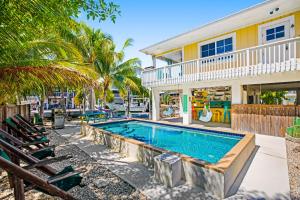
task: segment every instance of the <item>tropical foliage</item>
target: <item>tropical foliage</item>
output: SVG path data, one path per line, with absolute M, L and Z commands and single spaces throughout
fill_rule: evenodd
M 166 92 L 166 93 L 163 94 L 161 98 L 162 98 L 162 103 L 168 105 L 170 104 L 171 100 L 171 95 L 170 94 Z
M 89 77 L 75 69 L 70 63 L 82 61 L 82 56 L 78 50 L 61 35 L 61 31 L 77 25 L 73 19 L 83 12 L 89 18 L 104 20 L 108 18 L 114 21 L 119 13 L 119 7 L 111 2 L 109 3 L 103 0 L 98 1 L 94 0 L 83 1 L 79 0 L 68 0 L 64 1 L 56 0 L 51 1 L 45 0 L 9 0 L 0 2 L 0 73 L 1 77 L 0 86 L 0 96 L 3 101 L 13 101 L 16 94 L 24 94 L 28 92 L 36 94 L 45 93 L 46 88 L 61 86 L 95 86 L 95 82 Z
M 124 60 L 126 48 L 132 45 L 132 39 L 127 39 L 124 43 L 120 51 L 116 51 L 116 46 L 111 36 L 102 32 L 100 29 L 93 29 L 83 23 L 80 23 L 72 29 L 67 29 L 62 31 L 62 37 L 65 37 L 65 40 L 73 44 L 76 48 L 82 57 L 82 61 L 73 64 L 81 69 L 83 66 L 85 70 L 89 71 L 89 75 L 100 81 L 100 86 L 99 91 L 96 91 L 97 96 L 101 98 L 104 104 L 113 101 L 113 97 L 112 86 L 116 87 L 119 90 L 121 97 L 125 97 L 128 91 L 129 90 L 138 94 L 145 93 L 146 89 L 141 86 L 141 80 L 136 77 L 136 71 L 140 66 L 140 62 L 138 58 L 135 58 Z
M 65 0 L 67 1 L 54 0 L 50 1 L 46 0 L 8 0 L 0 3 L 0 104 L 7 102 L 14 103 L 19 99 L 27 95 L 39 95 L 43 99 L 51 91 L 55 88 L 69 88 L 78 90 L 77 103 L 83 103 L 79 98 L 86 98 L 86 91 L 95 91 L 103 100 L 104 104 L 108 101 L 113 101 L 112 85 L 118 89 L 123 97 L 128 91 L 139 93 L 146 93 L 146 89 L 142 87 L 140 79 L 136 77 L 135 70 L 140 67 L 140 61 L 136 58 L 125 60 L 125 49 L 133 43 L 131 39 L 126 40 L 120 51 L 116 51 L 116 46 L 110 35 L 104 33 L 98 29 L 93 29 L 83 23 L 79 23 L 74 20 L 83 13 L 88 18 L 101 21 L 109 19 L 114 22 L 120 13 L 119 6 L 105 0 L 89 0 L 85 1 L 79 0 Z
M 264 104 L 282 104 L 283 100 L 286 99 L 285 96 L 287 93 L 286 91 L 265 91 L 264 93 L 263 91 L 260 97 L 262 100 Z
M 141 83 L 140 79 L 136 75 L 136 71 L 140 66 L 140 62 L 138 58 L 132 58 L 124 61 L 125 53 L 125 49 L 133 44 L 131 39 L 127 39 L 124 43 L 120 51 L 116 51 L 116 46 L 113 41 L 107 44 L 106 48 L 99 49 L 99 55 L 103 55 L 98 57 L 97 65 L 95 66 L 95 70 L 101 75 L 100 82 L 101 94 L 104 104 L 106 103 L 108 93 L 112 90 L 112 85 L 118 89 L 121 96 L 125 96 L 125 95 L 129 90 L 132 91 L 140 92 L 141 87 Z

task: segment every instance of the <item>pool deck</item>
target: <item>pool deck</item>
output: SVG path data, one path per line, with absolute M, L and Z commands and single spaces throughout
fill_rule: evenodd
M 226 199 L 290 199 L 290 189 L 289 185 L 287 161 L 285 139 L 276 137 L 260 135 L 256 134 L 256 149 L 249 160 L 236 181 L 230 191 L 230 196 Z M 199 189 L 192 188 L 186 184 L 171 188 L 167 188 L 155 181 L 153 177 L 153 171 L 148 169 L 144 165 L 126 158 L 121 157 L 121 155 L 112 151 L 103 145 L 99 145 L 93 144 L 92 138 L 87 138 L 80 135 L 80 127 L 77 125 L 68 125 L 63 129 L 55 131 L 65 137 L 72 143 L 76 145 L 98 161 L 104 165 L 117 175 L 135 187 L 145 195 L 151 199 L 215 199 L 215 197 L 208 194 L 204 193 Z M 196 127 L 201 127 L 198 125 L 192 125 Z

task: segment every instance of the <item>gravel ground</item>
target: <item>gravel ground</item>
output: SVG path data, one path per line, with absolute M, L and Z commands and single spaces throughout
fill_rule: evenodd
M 291 194 L 291 199 L 294 200 L 300 200 L 300 144 L 287 140 L 286 139 L 287 153 L 288 161 L 289 175 Z
M 84 185 L 83 187 L 77 186 L 68 191 L 75 197 L 75 198 L 85 200 L 101 199 L 108 200 L 117 200 L 122 199 L 135 200 L 139 199 L 144 200 L 146 199 L 130 185 L 118 177 L 110 171 L 90 157 L 83 151 L 74 145 L 68 144 L 66 140 L 62 137 L 52 132 L 49 136 L 50 141 L 57 146 L 56 149 L 56 156 L 71 154 L 74 158 L 57 163 L 52 164 L 50 165 L 59 171 L 66 166 L 71 165 L 75 168 L 80 168 L 86 171 L 81 175 L 84 177 L 82 182 Z M 0 199 L 10 200 L 13 199 L 12 191 L 9 187 L 8 180 L 6 172 L 0 171 Z M 25 199 L 29 199 L 36 200 L 40 199 L 53 200 L 60 199 L 42 193 L 35 190 L 32 190 L 26 193 Z M 32 171 L 41 177 L 46 178 L 41 172 L 37 171 Z

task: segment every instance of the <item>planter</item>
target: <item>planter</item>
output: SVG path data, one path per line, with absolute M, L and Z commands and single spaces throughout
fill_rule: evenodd
M 286 139 L 293 142 L 298 143 L 300 144 L 300 138 L 293 137 L 287 134 L 286 135 Z

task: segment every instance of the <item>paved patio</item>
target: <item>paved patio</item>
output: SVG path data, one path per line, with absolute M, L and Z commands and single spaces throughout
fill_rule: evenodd
M 256 135 L 256 148 L 231 190 L 228 199 L 290 199 L 290 192 L 286 152 L 285 139 L 281 138 L 261 135 Z M 105 165 L 114 173 L 135 187 L 148 197 L 152 199 L 215 199 L 215 197 L 208 194 L 204 193 L 198 188 L 192 188 L 185 184 L 172 188 L 166 188 L 161 184 L 154 180 L 152 170 L 139 163 L 123 157 L 119 154 L 114 152 L 102 145 L 93 144 L 92 139 L 80 136 L 80 126 L 74 125 L 67 125 L 65 129 L 55 131 L 65 137 L 72 143 L 76 145 L 98 161 Z

